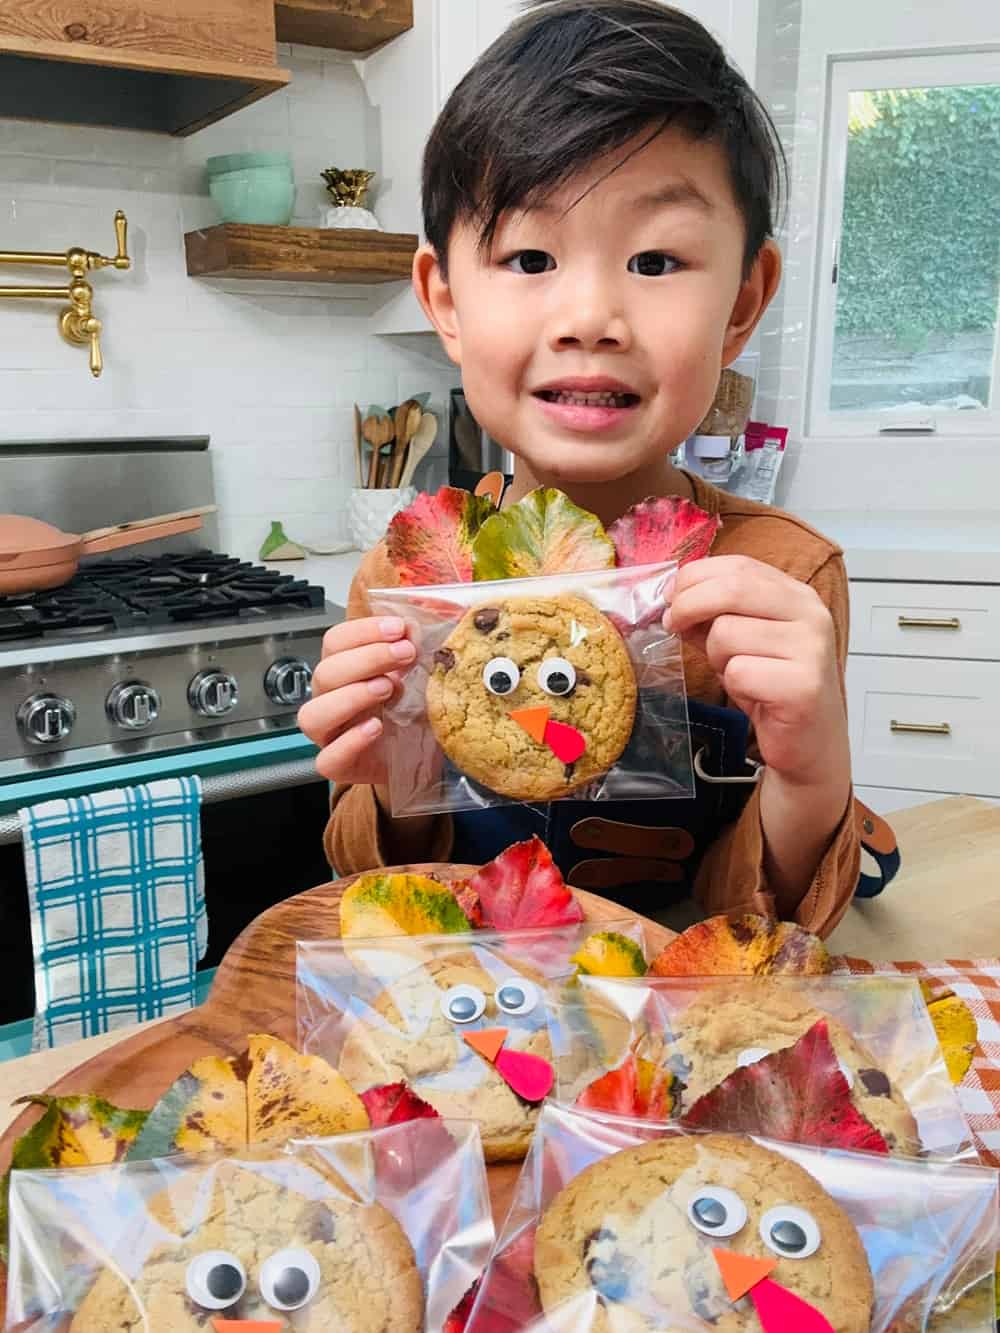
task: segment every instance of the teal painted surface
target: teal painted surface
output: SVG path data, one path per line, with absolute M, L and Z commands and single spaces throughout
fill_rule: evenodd
M 0 813 L 5 813 L 36 802 L 179 775 L 198 774 L 202 777 L 309 757 L 317 753 L 316 747 L 299 732 L 209 746 L 202 745 L 195 749 L 67 770 L 42 776 L 0 783 Z
M 0 1063 L 30 1054 L 32 1030 L 32 1019 L 26 1019 L 18 1022 L 0 1026 Z M 215 967 L 197 973 L 196 989 L 197 1003 L 201 1004 L 205 1001 L 215 975 Z

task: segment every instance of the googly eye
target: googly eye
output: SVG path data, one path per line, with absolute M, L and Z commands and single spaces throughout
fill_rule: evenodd
M 450 988 L 441 999 L 441 1008 L 444 1015 L 449 1021 L 459 1024 L 469 1023 L 478 1019 L 484 1013 L 486 1002 L 485 996 L 481 990 L 469 984 L 459 984 Z
M 268 1305 L 276 1309 L 288 1311 L 301 1308 L 314 1297 L 320 1285 L 321 1275 L 319 1264 L 310 1252 L 301 1248 L 290 1248 L 276 1252 L 266 1259 L 260 1270 L 259 1285 L 261 1296 Z
M 705 1235 L 726 1237 L 735 1235 L 746 1225 L 748 1213 L 745 1204 L 735 1192 L 725 1187 L 706 1185 L 700 1187 L 688 1203 L 688 1217 L 694 1227 Z
M 763 1241 L 772 1251 L 782 1257 L 794 1259 L 804 1259 L 817 1252 L 821 1243 L 821 1235 L 818 1223 L 810 1213 L 803 1209 L 789 1204 L 780 1204 L 766 1211 L 760 1221 L 760 1234 Z
M 524 979 L 518 978 L 504 983 L 495 993 L 495 1000 L 498 1008 L 504 1013 L 511 1016 L 519 1016 L 529 1014 L 539 1002 L 539 993 L 534 984 Z
M 203 1309 L 218 1310 L 226 1309 L 237 1302 L 246 1289 L 246 1273 L 243 1265 L 234 1254 L 216 1249 L 196 1255 L 186 1267 L 186 1288 L 191 1300 Z
M 483 682 L 489 692 L 497 696 L 505 696 L 511 694 L 517 687 L 520 682 L 520 670 L 514 661 L 507 657 L 497 657 L 490 660 L 483 669 Z
M 577 677 L 575 667 L 567 660 L 559 656 L 543 660 L 538 669 L 538 683 L 546 693 L 558 697 L 570 695 L 576 687 Z

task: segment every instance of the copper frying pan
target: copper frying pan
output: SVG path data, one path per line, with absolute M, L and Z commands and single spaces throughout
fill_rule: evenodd
M 217 506 L 204 506 L 91 531 L 81 535 L 65 533 L 52 525 L 32 517 L 0 513 L 0 596 L 14 595 L 54 588 L 68 582 L 77 571 L 80 558 L 200 529 L 203 515 L 215 512 Z

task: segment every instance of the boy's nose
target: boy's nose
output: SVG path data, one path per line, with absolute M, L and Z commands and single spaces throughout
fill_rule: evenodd
M 552 314 L 550 326 L 550 343 L 554 348 L 563 350 L 575 348 L 586 351 L 627 351 L 632 339 L 625 313 L 611 285 L 601 280 L 569 278 L 566 284 L 566 298 Z

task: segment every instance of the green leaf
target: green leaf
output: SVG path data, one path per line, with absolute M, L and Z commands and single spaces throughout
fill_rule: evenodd
M 554 489 L 537 489 L 508 509 L 487 518 L 473 541 L 473 567 L 475 580 L 492 580 L 613 567 L 616 562 L 615 549 L 599 519 L 571 502 L 562 492 Z

